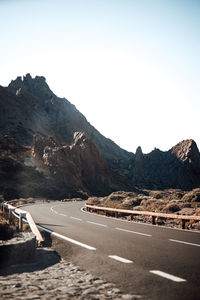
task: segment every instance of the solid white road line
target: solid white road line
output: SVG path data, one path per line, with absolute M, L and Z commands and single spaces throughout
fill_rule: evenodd
M 89 221 L 86 222 L 88 223 L 100 226 L 105 227 L 107 227 L 107 225 L 102 224 Z
M 107 256 L 110 258 L 124 263 L 133 263 L 133 261 L 127 259 L 114 255 L 109 255 L 111 256 Z
M 90 250 L 95 250 L 97 249 L 86 244 L 79 242 L 75 240 L 62 235 L 57 233 L 53 231 L 43 227 L 39 225 L 37 225 L 37 227 L 48 232 L 53 235 L 65 240 L 72 243 L 87 249 Z
M 81 221 L 83 220 L 75 217 L 70 216 L 70 218 L 76 220 Z
M 157 275 L 168 279 L 176 282 L 185 282 L 186 280 L 181 278 L 167 273 L 157 270 L 151 270 L 150 272 Z
M 114 228 L 121 231 L 122 231 L 136 234 L 150 237 L 153 235 L 138 232 L 133 231 L 120 228 Z
M 67 215 L 61 213 L 61 214 L 59 215 L 64 216 L 66 217 Z
M 183 241 L 171 239 L 168 239 L 173 242 L 180 243 L 184 244 L 189 245 L 200 247 L 200 244 L 197 244 Z

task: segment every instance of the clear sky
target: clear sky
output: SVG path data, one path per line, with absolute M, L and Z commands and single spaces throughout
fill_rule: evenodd
M 166 151 L 181 140 L 190 138 L 194 139 L 200 149 L 200 0 L 0 0 L 0 85 L 7 86 L 12 79 L 30 72 L 32 76 L 41 75 L 45 76 L 50 87 L 57 96 L 66 98 L 77 107 L 100 132 L 114 141 L 123 148 L 134 153 L 139 144 L 145 153 L 150 152 L 155 147 Z

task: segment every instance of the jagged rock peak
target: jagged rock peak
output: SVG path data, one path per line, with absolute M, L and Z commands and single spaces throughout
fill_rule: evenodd
M 138 146 L 136 150 L 136 155 L 140 155 L 143 154 L 141 146 Z
M 143 156 L 142 148 L 139 146 L 136 150 L 135 158 L 136 160 L 140 160 L 143 159 L 144 155 Z
M 184 162 L 190 159 L 193 159 L 200 156 L 199 151 L 197 145 L 195 141 L 191 139 L 187 139 L 180 142 L 175 146 L 171 149 L 171 153 L 176 156 L 179 160 Z
M 54 95 L 52 91 L 50 89 L 46 82 L 46 80 L 44 76 L 36 76 L 34 79 L 28 72 L 24 77 L 18 76 L 14 81 L 13 79 L 9 85 L 8 84 L 8 89 L 13 92 L 18 96 L 20 94 L 25 91 L 26 92 L 32 93 L 36 95 L 42 95 L 48 97 Z

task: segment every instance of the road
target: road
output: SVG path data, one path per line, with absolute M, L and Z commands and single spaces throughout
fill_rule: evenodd
M 23 208 L 30 212 L 35 221 L 46 228 L 66 237 L 67 241 L 63 241 L 67 251 L 69 259 L 94 275 L 102 278 L 108 281 L 116 283 L 118 287 L 127 293 L 138 294 L 149 300 L 151 299 L 174 300 L 178 299 L 185 300 L 200 300 L 200 233 L 183 230 L 179 230 L 158 226 L 120 220 L 89 213 L 81 210 L 85 202 L 50 202 L 52 203 L 36 204 L 27 206 Z

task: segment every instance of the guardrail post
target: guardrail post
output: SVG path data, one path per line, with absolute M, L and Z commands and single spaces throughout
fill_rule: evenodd
M 13 214 L 12 213 L 13 209 L 9 209 L 9 224 L 12 224 L 13 222 Z
M 2 202 L 1 206 L 1 210 L 3 215 L 4 215 L 4 204 Z
M 130 218 L 131 222 L 133 219 L 133 215 L 131 213 Z
M 187 220 L 183 219 L 181 221 L 181 228 L 184 229 L 185 229 L 185 225 L 186 221 Z
M 156 223 L 155 218 L 157 217 L 153 216 L 152 217 L 152 225 L 155 225 Z
M 22 231 L 23 227 L 22 219 L 22 215 L 20 213 L 19 220 L 19 231 Z
M 5 206 L 3 203 L 2 210 L 4 217 L 6 215 L 6 211 Z
M 19 216 L 19 231 L 22 231 L 23 229 L 23 217 L 27 216 L 26 215 L 25 213 L 20 213 Z
M 115 218 L 118 218 L 118 212 L 115 212 Z

